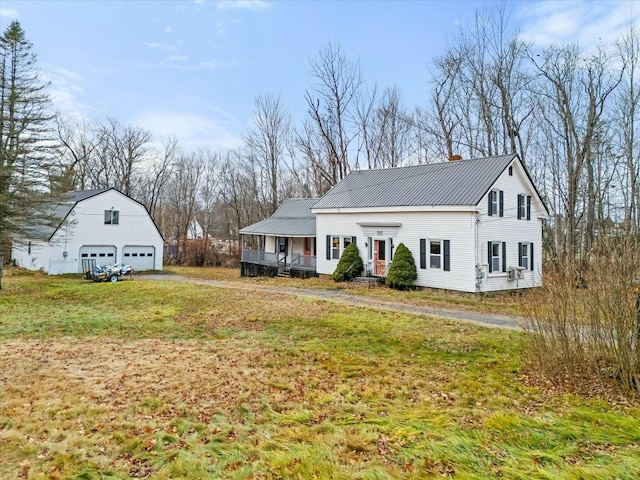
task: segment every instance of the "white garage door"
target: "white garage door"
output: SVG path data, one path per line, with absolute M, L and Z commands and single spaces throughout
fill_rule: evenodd
M 94 259 L 97 265 L 109 265 L 115 263 L 116 251 L 116 247 L 112 245 L 92 245 L 80 247 L 79 256 L 79 271 L 82 272 L 82 259 Z
M 155 266 L 155 250 L 153 246 L 125 246 L 123 249 L 122 263 L 132 266 L 136 271 L 149 270 L 153 270 Z

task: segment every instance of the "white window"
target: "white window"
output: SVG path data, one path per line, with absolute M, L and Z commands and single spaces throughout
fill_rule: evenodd
M 489 262 L 490 272 L 502 272 L 502 266 L 501 261 L 502 257 L 501 246 L 504 244 L 500 242 L 490 242 L 490 247 Z
M 518 245 L 518 265 L 523 268 L 529 270 L 534 270 L 534 244 L 530 242 L 520 242 Z
M 352 244 L 352 237 L 348 236 L 350 237 L 343 237 L 343 251 L 351 242 Z
M 116 225 L 119 224 L 119 211 L 115 210 L 105 210 L 104 213 L 104 224 Z
M 498 210 L 498 193 L 496 190 L 492 190 L 489 195 L 489 214 L 490 216 L 495 214 Z
M 502 217 L 504 214 L 504 192 L 498 189 L 489 191 L 488 200 L 488 216 L 498 216 Z
M 430 240 L 430 269 L 441 269 L 442 263 L 442 246 L 440 240 Z
M 332 256 L 331 254 L 332 259 L 339 259 L 340 257 L 340 237 L 338 236 L 333 236 L 332 239 Z
M 517 198 L 517 219 L 523 219 L 530 220 L 531 216 L 531 196 L 527 196 L 519 194 Z

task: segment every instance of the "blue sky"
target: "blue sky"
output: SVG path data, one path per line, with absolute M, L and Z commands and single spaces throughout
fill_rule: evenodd
M 298 123 L 305 113 L 304 93 L 311 83 L 309 60 L 317 57 L 318 51 L 332 40 L 340 43 L 348 57 L 359 60 L 367 83 L 381 87 L 398 85 L 406 108 L 426 104 L 431 59 L 444 51 L 448 39 L 456 35 L 459 27 L 471 21 L 476 10 L 494 2 L 468 1 L 289 1 L 243 0 L 231 1 L 113 0 L 109 1 L 3 0 L 0 9 L 0 30 L 17 18 L 32 43 L 44 77 L 51 82 L 51 94 L 57 111 L 94 120 L 113 115 L 121 121 L 146 128 L 156 136 L 175 134 L 185 150 L 203 147 L 214 149 L 239 147 L 257 95 L 268 93 L 281 95 L 283 103 Z M 523 37 L 540 45 L 578 41 L 586 47 L 599 39 L 610 41 L 631 18 L 639 19 L 640 6 L 633 1 L 512 1 L 512 23 L 520 28 Z

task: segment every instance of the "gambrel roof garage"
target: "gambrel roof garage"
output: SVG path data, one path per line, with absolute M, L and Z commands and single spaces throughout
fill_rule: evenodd
M 34 225 L 28 229 L 31 233 L 28 238 L 15 239 L 11 257 L 18 265 L 31 270 L 42 270 L 50 274 L 76 273 L 82 272 L 82 259 L 94 259 L 98 265 L 120 263 L 131 264 L 135 270 L 162 270 L 163 254 L 163 239 L 157 227 L 143 205 L 113 188 L 108 189 L 88 190 L 66 193 L 64 202 L 52 207 L 52 214 L 60 220 L 56 228 Z

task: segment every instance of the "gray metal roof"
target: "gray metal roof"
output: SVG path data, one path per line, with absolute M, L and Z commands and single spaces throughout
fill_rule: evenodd
M 317 203 L 318 199 L 310 198 L 312 199 L 288 199 L 283 202 L 270 218 L 261 221 L 246 227 L 240 230 L 239 234 L 251 234 L 296 237 L 304 237 L 315 236 L 316 229 L 315 222 L 315 214 L 311 211 L 311 207 Z
M 244 228 L 240 230 L 239 234 L 246 234 L 267 235 L 293 237 L 308 237 L 315 236 L 316 230 L 315 218 L 307 219 L 281 218 L 275 218 L 271 217 Z
M 48 206 L 43 213 L 43 217 L 46 217 L 46 222 L 39 220 L 40 223 L 24 226 L 25 233 L 34 239 L 49 241 L 62 223 L 73 209 L 77 203 L 104 192 L 111 188 L 103 188 L 101 189 L 74 191 L 66 192 L 61 195 L 59 201 Z
M 314 205 L 314 209 L 408 206 L 423 206 L 427 205 L 446 206 L 477 205 L 499 176 L 514 160 L 520 158 L 515 154 L 509 154 L 484 158 L 386 169 L 353 171 L 337 184 Z
M 68 200 L 68 201 L 76 203 L 111 189 L 109 188 L 101 188 L 101 189 L 74 191 L 67 192 L 63 194 Z
M 318 202 L 318 198 L 296 198 L 294 199 L 288 199 L 283 202 L 273 214 L 271 218 L 304 218 L 311 219 L 315 218 L 315 214 L 310 209 Z

